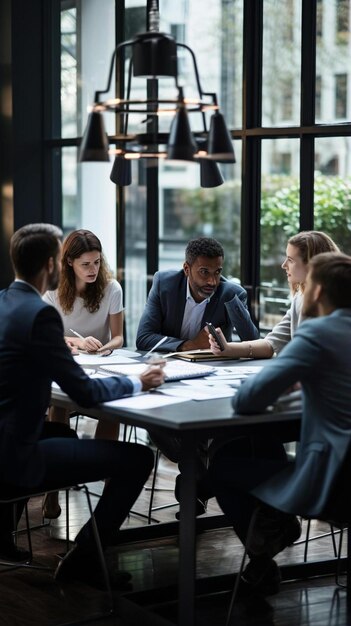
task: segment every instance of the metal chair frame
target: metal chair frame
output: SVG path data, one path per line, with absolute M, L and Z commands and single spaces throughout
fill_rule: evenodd
M 107 601 L 107 606 L 106 610 L 100 612 L 71 622 L 66 622 L 55 626 L 76 626 L 97 620 L 105 619 L 114 615 L 115 611 L 114 601 L 107 567 L 96 522 L 88 488 L 84 483 L 78 487 L 85 492 L 89 511 L 91 518 L 93 535 L 106 589 Z M 29 551 L 31 555 L 29 561 L 22 563 L 12 562 L 8 560 L 1 560 L 0 564 L 7 567 L 0 572 L 4 573 L 10 570 L 21 568 L 39 569 L 43 570 L 52 571 L 52 569 L 45 566 L 32 564 L 33 554 L 31 536 L 31 528 L 29 522 L 28 508 L 26 504 L 25 509 L 26 529 Z M 0 504 L 10 504 L 14 505 L 14 515 L 15 513 L 15 507 L 18 502 L 34 497 L 41 496 L 51 492 L 40 490 L 14 496 L 3 496 L 0 489 Z M 71 485 L 60 488 L 66 492 L 66 547 L 68 550 L 69 544 L 69 509 L 68 505 L 69 499 L 69 491 L 77 486 Z M 56 488 L 50 491 L 53 492 L 58 490 Z
M 247 545 L 250 545 L 251 538 L 255 525 L 258 512 L 261 508 L 258 506 L 255 510 L 251 518 L 248 530 L 244 551 L 239 570 L 236 576 L 234 587 L 231 597 L 226 620 L 226 626 L 229 626 L 231 620 L 233 609 L 245 563 L 248 551 Z M 331 526 L 339 527 L 341 535 L 337 555 L 338 556 L 336 566 L 335 577 L 336 583 L 340 588 L 351 589 L 351 578 L 347 577 L 347 584 L 344 585 L 339 582 L 340 570 L 339 566 L 342 546 L 342 536 L 344 528 L 339 523 L 327 520 Z M 348 530 L 347 553 L 347 572 L 350 568 L 351 550 L 351 534 Z M 309 520 L 313 518 L 309 518 Z
M 153 477 L 151 487 L 144 487 L 150 490 L 150 494 L 149 507 L 147 519 L 149 525 L 153 521 L 159 524 L 159 520 L 152 517 L 153 511 L 162 510 L 166 508 L 170 508 L 175 506 L 179 506 L 179 503 L 177 502 L 165 504 L 154 507 L 153 504 L 154 495 L 156 490 L 161 490 L 160 488 L 156 488 L 156 483 L 158 467 L 159 462 L 161 454 L 161 450 L 157 447 L 155 458 L 154 468 L 153 473 Z M 162 491 L 167 491 L 174 492 L 174 489 L 168 488 L 162 488 Z

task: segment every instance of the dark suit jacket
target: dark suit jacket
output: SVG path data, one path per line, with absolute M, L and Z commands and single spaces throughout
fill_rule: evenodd
M 340 471 L 348 457 L 351 439 L 351 309 L 338 309 L 328 316 L 303 322 L 290 343 L 258 374 L 249 378 L 239 389 L 232 402 L 238 413 L 260 413 L 296 381 L 300 381 L 302 386 L 303 407 L 301 429 L 301 437 L 296 462 L 253 491 L 256 496 L 273 506 L 284 511 L 307 516 L 318 516 L 323 514 L 331 496 Z
M 160 350 L 167 351 L 176 351 L 184 339 L 180 339 L 180 334 L 186 301 L 187 279 L 183 270 L 179 271 L 170 271 L 156 272 L 144 311 L 140 320 L 137 335 L 136 344 L 138 349 L 149 350 L 164 336 L 168 336 L 167 340 L 161 345 Z M 259 337 L 258 331 L 251 319 L 246 307 L 247 297 L 246 291 L 239 285 L 221 277 L 220 284 L 207 305 L 202 320 L 201 327 L 204 327 L 207 321 L 213 323 L 215 327 L 220 327 L 227 339 L 231 340 L 234 327 L 241 340 L 251 340 Z
M 22 486 L 34 485 L 41 480 L 44 470 L 37 443 L 50 400 L 51 382 L 55 381 L 72 399 L 81 405 L 88 407 L 132 393 L 133 385 L 129 379 L 121 377 L 112 377 L 100 379 L 90 379 L 72 357 L 63 337 L 63 328 L 60 316 L 54 307 L 46 304 L 35 290 L 25 283 L 16 281 L 0 293 L 0 482 L 13 482 Z

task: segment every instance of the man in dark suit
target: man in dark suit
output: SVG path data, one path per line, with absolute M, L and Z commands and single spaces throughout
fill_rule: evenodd
M 233 330 L 237 332 L 241 340 L 258 339 L 259 333 L 251 319 L 246 306 L 247 298 L 246 291 L 239 285 L 225 279 L 222 275 L 224 256 L 224 250 L 220 243 L 212 238 L 200 237 L 189 241 L 185 251 L 185 260 L 182 270 L 156 272 L 145 308 L 139 323 L 136 341 L 137 349 L 149 350 L 166 337 L 159 349 L 161 351 L 184 351 L 209 348 L 208 334 L 205 328 L 207 322 L 211 322 L 216 327 L 220 327 L 228 341 L 232 340 Z M 207 441 L 198 445 L 197 464 L 198 495 L 196 507 L 197 516 L 204 513 L 209 495 L 206 477 L 207 455 Z M 174 462 L 179 462 L 180 454 L 180 441 L 153 428 L 149 433 L 154 442 L 163 453 Z M 179 500 L 179 475 L 176 482 L 175 496 Z
M 109 441 L 53 438 L 41 439 L 46 410 L 50 402 L 51 382 L 55 381 L 72 399 L 82 406 L 87 407 L 157 386 L 163 382 L 162 367 L 152 367 L 138 378 L 114 376 L 92 380 L 74 360 L 64 340 L 61 318 L 55 308 L 45 303 L 40 296 L 47 290 L 56 288 L 61 266 L 61 231 L 57 227 L 46 224 L 32 224 L 21 228 L 12 236 L 10 253 L 17 280 L 0 293 L 0 464 L 1 488 L 13 493 L 55 489 L 71 484 L 109 479 L 94 512 L 104 548 L 108 546 L 139 494 L 152 468 L 153 458 L 151 450 L 145 446 Z M 99 573 L 92 550 L 91 520 L 77 534 L 75 546 L 60 564 L 57 577 L 61 579 L 75 577 L 94 583 Z M 0 552 L 17 557 L 11 534 L 12 522 L 9 507 L 0 507 Z M 116 582 L 121 582 L 117 575 Z
M 293 512 L 303 516 L 318 516 L 328 511 L 328 501 L 334 490 L 340 469 L 351 465 L 350 453 L 351 431 L 351 257 L 333 252 L 316 255 L 311 261 L 304 292 L 303 314 L 310 318 L 300 326 L 293 339 L 272 362 L 256 375 L 247 379 L 233 398 L 233 406 L 238 414 L 256 414 L 262 412 L 297 382 L 302 386 L 302 416 L 300 441 L 295 462 L 288 462 L 282 445 L 276 440 L 274 453 L 262 446 L 259 454 L 243 441 L 234 441 L 217 451 L 210 469 L 217 499 L 241 540 L 245 542 L 250 519 L 259 499 L 266 503 L 260 508 L 251 542 L 248 548 L 251 559 L 243 575 L 244 581 L 261 592 L 273 592 L 279 582 L 279 571 L 273 557 L 299 537 L 300 526 Z
M 166 335 L 167 339 L 159 349 L 163 351 L 184 351 L 209 348 L 208 336 L 205 327 L 207 321 L 221 328 L 229 342 L 235 329 L 241 340 L 258 339 L 259 333 L 251 319 L 246 306 L 247 296 L 246 291 L 239 285 L 225 279 L 222 275 L 224 256 L 223 248 L 219 242 L 211 238 L 200 237 L 189 242 L 186 248 L 183 270 L 156 272 L 144 311 L 140 320 L 136 340 L 137 349 L 149 350 Z

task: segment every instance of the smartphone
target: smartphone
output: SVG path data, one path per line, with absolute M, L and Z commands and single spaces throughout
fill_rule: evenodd
M 206 322 L 207 327 L 211 335 L 213 336 L 217 343 L 221 351 L 223 351 L 225 348 L 222 340 L 215 328 L 211 322 Z

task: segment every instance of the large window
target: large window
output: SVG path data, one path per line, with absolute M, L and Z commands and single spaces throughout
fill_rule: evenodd
M 351 166 L 350 162 L 351 146 L 351 137 L 332 137 L 316 139 L 315 150 L 314 208 L 315 218 L 315 227 L 328 233 L 342 249 L 346 254 L 351 254 Z
M 350 53 L 350 0 L 178 0 L 159 0 L 162 31 L 171 33 L 179 42 L 189 45 L 195 53 L 203 90 L 216 92 L 233 138 L 237 163 L 218 165 L 226 182 L 220 187 L 206 188 L 201 187 L 199 163 L 160 161 L 156 164 L 141 159 L 132 163 L 132 185 L 119 189 L 109 179 L 113 156 L 110 163 L 77 163 L 77 148 L 95 92 L 105 87 L 111 55 L 117 43 L 146 30 L 146 0 L 61 0 L 61 135 L 50 145 L 61 153 L 62 219 L 65 232 L 80 227 L 90 228 L 100 236 L 110 264 L 124 285 L 128 344 L 132 345 L 153 273 L 156 269 L 181 268 L 187 240 L 198 235 L 214 236 L 224 244 L 226 254 L 225 274 L 241 281 L 247 289 L 263 333 L 276 322 L 288 306 L 289 294 L 281 265 L 288 237 L 302 228 L 319 228 L 327 231 L 349 253 L 351 225 L 349 190 L 351 186 Z M 197 95 L 191 59 L 185 50 L 179 50 L 179 81 L 188 96 Z M 170 79 L 159 80 L 159 95 L 171 94 L 174 87 Z M 114 114 L 105 114 L 104 118 L 109 136 L 115 133 Z M 145 128 L 145 122 L 131 115 L 128 129 Z M 134 95 L 144 93 L 144 79 L 133 80 Z M 159 118 L 160 130 L 168 131 L 169 120 Z M 200 116 L 193 124 L 196 129 L 202 128 Z M 117 87 L 113 76 L 113 94 Z
M 240 142 L 235 142 L 237 164 L 218 166 L 226 182 L 223 186 L 212 188 L 202 188 L 200 182 L 200 167 L 198 163 L 160 160 L 158 174 L 158 231 L 153 242 L 147 241 L 146 182 L 148 165 L 141 161 L 134 167 L 132 188 L 126 190 L 126 303 L 128 322 L 128 341 L 132 344 L 136 331 L 136 327 L 147 297 L 147 280 L 151 281 L 146 260 L 148 246 L 158 245 L 159 269 L 181 268 L 184 260 L 184 249 L 189 239 L 198 236 L 212 236 L 220 240 L 226 250 L 225 273 L 240 280 L 240 209 L 241 165 Z M 161 31 L 173 34 L 179 43 L 185 43 L 191 47 L 196 57 L 202 90 L 218 94 L 220 107 L 230 126 L 241 125 L 242 45 L 242 1 L 232 3 L 209 0 L 183 0 L 177 3 L 165 0 L 160 0 Z M 188 52 L 179 49 L 179 83 L 184 86 L 186 97 L 198 97 L 192 60 Z M 134 34 L 146 27 L 136 20 L 136 3 L 128 0 L 126 4 L 126 18 L 133 16 Z M 159 79 L 159 92 L 161 96 L 174 93 L 174 82 L 169 79 Z M 202 130 L 202 120 L 199 115 L 191 120 L 192 129 Z M 166 132 L 169 128 L 169 119 L 159 119 L 160 129 Z M 135 81 L 137 91 L 143 89 L 142 78 Z M 134 117 L 132 121 L 137 129 L 138 120 Z M 209 128 L 209 115 L 205 121 Z
M 345 0 L 323 0 L 323 28 L 317 43 L 317 52 L 316 56 L 317 70 L 320 81 L 321 88 L 318 96 L 321 101 L 321 112 L 320 121 L 324 123 L 332 123 L 336 121 L 350 121 L 350 108 L 348 91 L 350 83 L 350 75 L 351 71 L 349 41 L 349 20 L 350 2 Z
M 285 252 L 288 238 L 299 231 L 299 141 L 290 139 L 263 140 L 262 151 L 261 212 L 261 239 L 260 274 L 261 278 L 260 319 L 262 330 L 271 328 L 282 316 L 288 308 L 289 300 L 289 290 L 286 279 L 286 273 L 280 268 L 285 256 Z
M 300 102 L 300 78 L 301 74 L 300 61 L 301 37 L 301 0 L 264 0 L 263 47 L 262 98 L 263 126 L 299 124 Z
M 62 0 L 61 21 L 61 134 L 63 138 L 77 137 L 82 134 L 87 121 L 87 117 L 96 90 L 105 88 L 110 60 L 115 45 L 114 24 L 115 7 L 113 0 L 87 0 L 80 2 Z M 78 228 L 86 228 L 93 231 L 101 240 L 104 251 L 112 270 L 116 273 L 116 229 L 115 206 L 115 188 L 109 179 L 111 164 L 101 163 L 77 164 L 77 149 L 72 147 L 62 149 L 62 225 L 65 233 Z M 114 120 L 112 114 L 105 119 L 107 132 L 114 133 Z

